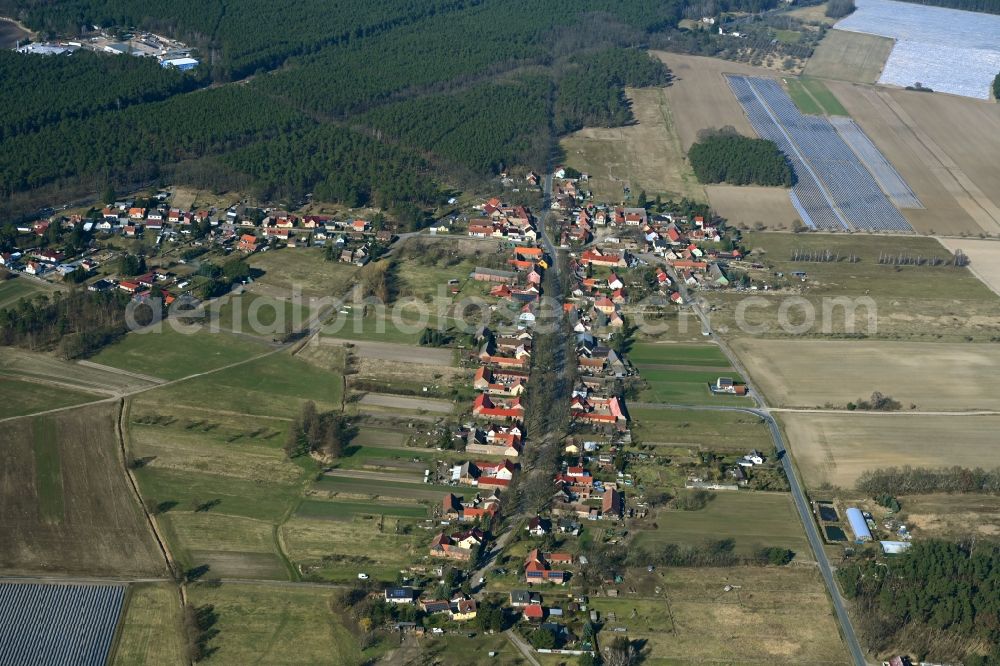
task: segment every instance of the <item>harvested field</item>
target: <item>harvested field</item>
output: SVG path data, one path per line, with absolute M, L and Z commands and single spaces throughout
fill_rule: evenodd
M 936 411 L 995 410 L 998 406 L 996 396 L 981 388 L 989 383 L 1000 363 L 1000 346 L 993 344 L 970 344 L 885 342 L 820 340 L 776 340 L 740 338 L 733 342 L 733 349 L 739 354 L 758 389 L 762 391 L 771 405 L 785 407 L 812 407 L 828 405 L 841 409 L 850 401 L 865 399 L 876 390 L 899 401 L 905 411 L 914 403 L 919 411 Z
M 331 610 L 337 591 L 328 589 L 283 587 L 224 583 L 218 586 L 194 585 L 189 592 L 192 605 L 212 607 L 218 619 L 213 628 L 217 632 L 207 644 L 212 653 L 201 664 L 253 664 L 327 663 L 348 666 L 358 666 L 367 661 L 359 649 L 357 640 L 342 621 L 339 615 Z
M 758 548 L 775 546 L 794 550 L 796 561 L 811 561 L 812 555 L 801 523 L 790 494 L 734 491 L 715 492 L 705 508 L 695 511 L 657 510 L 654 517 L 658 529 L 640 529 L 633 544 L 655 552 L 664 544 L 671 543 L 675 544 L 700 545 L 708 541 L 730 538 L 734 540 L 737 554 L 749 556 Z
M 418 389 L 427 386 L 452 386 L 471 379 L 471 371 L 463 369 L 436 365 L 427 365 L 419 363 L 395 362 L 363 358 L 354 363 L 357 378 L 390 383 L 394 385 L 411 386 Z
M 443 348 L 415 347 L 411 345 L 358 340 L 350 343 L 351 347 L 350 351 L 353 355 L 365 359 L 374 359 L 399 363 L 414 363 L 422 365 L 447 367 L 454 365 L 455 350 Z M 335 341 L 323 340 L 324 344 L 339 344 Z
M 1000 497 L 980 494 L 935 494 L 906 496 L 899 498 L 903 508 L 898 518 L 906 524 L 918 537 L 960 540 L 971 536 L 992 539 L 1000 538 Z
M 180 601 L 178 590 L 169 584 L 141 584 L 130 586 L 124 616 L 120 624 L 119 635 L 115 653 L 110 663 L 114 666 L 141 666 L 151 663 L 161 664 L 165 666 L 182 666 L 186 664 L 185 641 L 183 633 Z
M 830 88 L 876 145 L 897 169 L 927 210 L 907 210 L 903 213 L 918 232 L 950 235 L 987 233 L 992 235 L 1000 233 L 1000 169 L 995 158 L 1000 148 L 1000 115 L 993 103 L 954 96 L 877 88 L 842 82 L 829 82 Z
M 174 511 L 162 515 L 159 520 L 170 541 L 175 556 L 185 568 L 209 566 L 209 576 L 228 578 L 253 578 L 279 580 L 288 580 L 289 574 L 278 552 L 274 536 L 274 528 L 271 523 L 253 519 L 206 512 Z
M 793 8 L 783 14 L 810 23 L 819 23 L 827 25 L 832 25 L 837 20 L 826 16 L 826 2 L 820 4 Z
M 815 77 L 873 84 L 877 81 L 894 44 L 892 39 L 875 35 L 837 30 L 830 30 L 817 47 L 807 63 L 803 74 Z
M 721 569 L 701 568 L 695 569 L 665 568 L 656 576 L 670 607 L 664 609 L 672 621 L 672 631 L 657 630 L 646 636 L 653 654 L 647 663 L 661 666 L 710 662 L 778 664 L 801 664 L 805 663 L 850 664 L 840 638 L 827 595 L 818 571 L 811 567 L 786 566 L 779 568 L 738 567 Z M 619 616 L 625 618 L 631 612 L 627 603 Z M 727 584 L 737 588 L 727 593 L 723 589 Z
M 868 414 L 855 412 L 842 414 L 814 413 L 782 413 L 778 415 L 786 433 L 791 453 L 807 487 L 815 489 L 827 484 L 843 488 L 852 488 L 859 475 L 867 470 L 904 465 L 915 467 L 938 467 L 955 465 L 972 468 L 983 465 L 985 460 L 997 460 L 998 448 L 996 433 L 1000 427 L 1000 416 L 952 416 L 905 414 Z
M 801 216 L 792 206 L 787 189 L 782 188 L 755 186 L 739 186 L 721 184 L 705 186 L 711 207 L 732 225 L 744 224 L 751 228 L 759 224 L 768 229 L 792 228 L 794 220 L 801 220 Z
M 74 362 L 62 360 L 52 355 L 11 348 L 0 348 L 0 374 L 16 377 L 39 379 L 47 382 L 67 385 L 79 390 L 90 391 L 99 390 L 114 393 L 124 392 L 154 386 L 155 382 L 142 379 L 134 374 L 121 372 L 114 368 L 104 368 L 92 363 Z
M 770 451 L 773 446 L 769 431 L 760 418 L 748 413 L 644 408 L 631 407 L 629 411 L 636 437 L 643 443 L 690 447 L 695 450 L 741 450 L 747 448 L 756 448 L 762 451 Z
M 719 59 L 662 52 L 654 52 L 672 71 L 676 79 L 666 90 L 666 98 L 670 108 L 680 110 L 675 114 L 676 128 L 682 150 L 686 152 L 697 139 L 697 133 L 702 129 L 732 126 L 745 136 L 755 136 L 754 132 L 723 75 L 727 73 L 756 76 L 776 76 L 774 71 Z
M 63 407 L 99 400 L 107 396 L 93 394 L 39 381 L 28 381 L 0 376 L 0 419 L 21 416 Z
M 590 176 L 587 186 L 598 200 L 614 202 L 624 201 L 623 187 L 629 186 L 636 195 L 644 189 L 650 197 L 660 193 L 673 198 L 687 197 L 699 201 L 705 201 L 704 188 L 699 184 L 686 158 L 677 133 L 676 120 L 680 108 L 668 103 L 666 90 L 661 87 L 627 90 L 636 122 L 629 126 L 618 128 L 586 128 L 560 140 L 569 164 Z
M 945 238 L 937 239 L 947 248 L 953 252 L 960 250 L 968 256 L 971 261 L 969 268 L 980 280 L 1000 296 L 1000 242 L 985 240 Z
M 83 408 L 44 417 L 18 419 L 5 424 L 4 444 L 0 449 L 0 528 L 5 536 L 0 543 L 0 568 L 13 572 L 51 572 L 111 575 L 162 574 L 164 563 L 145 518 L 127 480 L 115 433 L 116 408 L 110 404 Z
M 455 404 L 442 400 L 373 393 L 364 393 L 358 401 L 359 405 L 366 406 L 380 407 L 419 412 L 430 412 L 440 414 L 447 414 L 453 411 Z

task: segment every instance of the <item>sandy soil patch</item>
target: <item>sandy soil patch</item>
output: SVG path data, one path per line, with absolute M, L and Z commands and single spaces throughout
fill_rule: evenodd
M 827 483 L 843 488 L 852 488 L 858 477 L 867 470 L 896 466 L 928 467 L 932 468 L 955 465 L 972 468 L 983 465 L 985 461 L 995 461 L 1000 453 L 1000 444 L 995 436 L 1000 426 L 1000 416 L 952 416 L 901 414 L 847 414 L 781 413 L 778 420 L 784 425 L 790 450 L 807 487 L 817 488 Z
M 980 280 L 1000 296 L 1000 242 L 988 240 L 982 240 L 947 238 L 938 238 L 940 242 L 951 251 L 962 250 L 971 260 L 969 268 Z
M 806 340 L 785 340 L 740 338 L 733 345 L 758 389 L 762 391 L 772 405 L 787 407 L 845 406 L 847 402 L 865 398 L 877 390 L 901 402 L 905 411 L 913 403 L 922 411 L 996 410 L 1000 405 L 995 394 L 983 388 L 990 384 L 1000 361 L 1000 346 L 993 344 L 971 344 Z

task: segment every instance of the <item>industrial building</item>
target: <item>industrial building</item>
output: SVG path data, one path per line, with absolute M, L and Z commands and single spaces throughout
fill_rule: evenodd
M 188 57 L 161 60 L 161 65 L 165 68 L 175 68 L 185 72 L 193 69 L 198 66 L 199 62 L 198 60 Z
M 872 540 L 872 535 L 867 525 L 864 515 L 860 509 L 853 507 L 847 509 L 846 513 L 849 524 L 857 543 L 868 542 Z

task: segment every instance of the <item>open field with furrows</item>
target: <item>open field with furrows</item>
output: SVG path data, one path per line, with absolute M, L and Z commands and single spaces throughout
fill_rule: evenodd
M 361 395 L 357 402 L 362 412 L 372 408 L 379 412 L 388 409 L 404 412 L 414 412 L 420 414 L 450 414 L 455 408 L 455 404 L 447 401 L 420 397 L 411 397 L 380 393 L 374 393 L 366 392 Z
M 796 561 L 812 561 L 812 554 L 790 494 L 741 491 L 716 491 L 705 508 L 696 511 L 658 510 L 653 517 L 656 528 L 643 527 L 636 535 L 632 545 L 652 551 L 666 543 L 696 545 L 711 541 L 730 538 L 734 540 L 736 553 L 749 556 L 760 547 L 782 547 L 794 551 Z
M 354 666 L 363 663 L 373 656 L 360 651 L 357 640 L 330 607 L 337 591 L 313 588 L 289 588 L 270 586 L 225 583 L 219 586 L 195 585 L 189 592 L 191 603 L 196 607 L 211 606 L 218 620 L 212 628 L 218 632 L 208 643 L 212 654 L 202 663 L 211 664 L 261 664 L 326 663 Z
M 171 544 L 173 554 L 184 569 L 208 566 L 207 577 L 289 580 L 290 572 L 283 561 L 276 538 L 274 525 L 267 521 L 215 513 L 215 509 L 204 512 L 174 509 L 160 516 L 158 520 Z
M 56 288 L 48 283 L 22 276 L 17 276 L 10 279 L 0 281 L 0 309 L 7 308 L 15 305 L 23 298 L 31 298 L 38 294 L 51 294 Z
M 913 405 L 921 411 L 939 411 L 992 410 L 998 407 L 996 396 L 983 389 L 991 380 L 1000 362 L 1000 344 L 875 342 L 865 341 L 779 340 L 740 338 L 733 341 L 733 347 L 770 405 L 785 407 L 815 407 L 829 404 L 841 409 L 849 402 L 867 398 L 876 390 L 899 401 L 905 411 Z
M 647 639 L 651 657 L 645 663 L 663 666 L 669 665 L 715 663 L 750 664 L 799 664 L 808 663 L 849 664 L 819 572 L 811 567 L 788 566 L 780 568 L 743 567 L 720 569 L 660 568 L 641 589 L 660 586 L 669 606 L 663 605 L 663 615 L 669 619 L 670 630 L 663 630 L 661 621 L 645 634 L 630 629 L 629 635 Z M 627 625 L 631 611 L 627 598 L 622 608 L 616 616 Z M 734 587 L 730 592 L 723 591 L 726 584 Z M 594 599 L 594 608 L 605 601 Z
M 327 474 L 313 485 L 314 490 L 323 493 L 334 493 L 338 495 L 346 495 L 353 498 L 357 497 L 382 500 L 399 499 L 434 502 L 440 501 L 446 493 L 471 496 L 475 494 L 474 489 L 467 486 L 449 486 L 421 483 L 422 472 L 412 474 L 413 481 L 393 480 L 381 478 L 367 478 L 360 472 L 345 471 L 343 475 L 332 476 Z
M 569 165 L 591 176 L 583 188 L 592 190 L 598 200 L 613 202 L 624 201 L 623 187 L 630 187 L 635 197 L 644 189 L 650 197 L 661 194 L 674 198 L 685 197 L 700 201 L 705 201 L 705 189 L 699 184 L 687 160 L 678 135 L 675 118 L 688 111 L 667 102 L 667 91 L 662 88 L 628 89 L 627 94 L 631 102 L 635 123 L 621 128 L 585 128 L 562 139 L 560 143 L 565 153 Z
M 1000 536 L 1000 497 L 980 494 L 935 494 L 906 496 L 898 498 L 903 508 L 898 517 L 919 538 L 932 537 L 957 540 L 972 536 L 996 539 Z
M 182 666 L 187 663 L 182 623 L 179 592 L 170 584 L 141 584 L 130 586 L 120 627 L 116 650 L 110 663 L 116 666 L 142 666 L 153 662 L 167 666 Z
M 253 268 L 265 273 L 254 281 L 253 291 L 277 298 L 291 298 L 296 291 L 308 297 L 339 297 L 347 292 L 358 269 L 356 265 L 326 260 L 323 248 L 287 248 L 256 253 L 249 257 L 248 261 Z
M 953 416 L 905 414 L 864 414 L 855 412 L 842 414 L 796 413 L 781 413 L 778 418 L 785 430 L 790 451 L 806 485 L 810 488 L 818 488 L 826 484 L 844 488 L 852 488 L 858 477 L 866 470 L 896 466 L 929 467 L 959 466 L 972 468 L 990 465 L 998 456 L 996 432 L 1000 425 L 1000 416 Z
M 849 323 L 854 323 L 854 333 L 877 339 L 936 342 L 988 341 L 995 337 L 1000 323 L 1000 299 L 967 269 L 950 266 L 899 266 L 878 264 L 881 255 L 950 260 L 952 253 L 930 238 L 821 234 L 761 233 L 751 232 L 744 235 L 744 244 L 751 252 L 747 260 L 765 265 L 765 269 L 748 271 L 758 285 L 770 285 L 772 290 L 752 293 L 718 292 L 709 295 L 713 328 L 722 335 L 751 335 L 769 337 L 840 337 L 851 332 Z M 817 254 L 828 252 L 840 258 L 836 262 L 791 261 L 794 251 Z M 816 315 L 814 325 L 797 329 L 810 311 Z M 737 321 L 737 308 L 743 302 L 745 327 L 741 329 Z M 785 302 L 788 326 L 780 326 L 779 310 Z M 805 298 L 809 309 L 800 301 L 784 301 L 788 296 Z M 794 270 L 807 273 L 805 281 L 791 275 Z M 824 317 L 824 306 L 832 314 Z M 846 316 L 853 307 L 854 317 Z M 874 327 L 868 324 L 874 315 Z
M 892 39 L 875 35 L 837 30 L 829 30 L 806 64 L 804 74 L 814 77 L 873 84 L 877 81 L 894 44 Z
M 102 399 L 107 396 L 79 391 L 62 386 L 47 384 L 40 381 L 29 381 L 4 377 L 0 377 L 0 418 L 15 417 Z
M 793 221 L 801 217 L 792 206 L 788 190 L 783 188 L 756 186 L 739 186 L 721 184 L 705 186 L 713 210 L 734 226 L 743 224 L 753 228 L 758 224 L 771 229 L 783 226 L 790 229 Z
M 181 332 L 172 325 L 178 322 L 170 320 L 163 323 L 161 330 L 145 329 L 141 332 L 130 333 L 116 343 L 103 349 L 90 360 L 96 363 L 165 379 L 172 380 L 226 366 L 266 352 L 268 347 L 246 339 L 223 333 L 211 333 L 197 326 L 184 327 L 190 334 Z
M 904 215 L 918 232 L 950 235 L 986 233 L 992 235 L 1000 234 L 1000 169 L 995 158 L 1000 146 L 1000 116 L 994 103 L 949 95 L 880 88 L 830 81 L 829 87 L 875 144 L 897 169 L 924 205 L 924 210 L 905 210 Z
M 0 375 L 16 378 L 37 379 L 52 384 L 62 384 L 73 390 L 94 391 L 111 394 L 154 386 L 156 382 L 149 378 L 143 378 L 134 374 L 108 367 L 102 368 L 87 362 L 73 362 L 60 359 L 51 354 L 40 353 L 8 347 L 0 349 Z
M 410 363 L 431 366 L 448 367 L 454 364 L 456 351 L 446 348 L 420 347 L 382 342 L 360 340 L 350 343 L 350 353 L 358 358 L 385 361 L 396 363 Z M 327 339 L 324 343 L 344 344 Z
M 630 407 L 629 412 L 633 434 L 643 443 L 685 446 L 697 451 L 738 450 L 753 448 L 763 451 L 770 451 L 773 446 L 769 431 L 760 418 L 752 414 L 735 412 L 731 413 L 709 411 L 642 408 Z
M 0 568 L 12 572 L 32 571 L 110 575 L 159 575 L 166 567 L 138 502 L 127 480 L 115 430 L 116 406 L 104 405 L 73 410 L 45 417 L 25 418 L 7 422 L 0 452 L 0 528 L 5 536 L 0 542 Z
M 428 517 L 428 506 L 410 503 L 382 503 L 339 501 L 306 500 L 297 508 L 295 516 L 303 518 L 338 520 L 350 520 L 357 516 L 383 516 L 399 518 L 411 518 L 415 519 Z
M 396 572 L 428 557 L 427 546 L 434 532 L 416 527 L 413 520 L 382 516 L 367 516 L 359 515 L 350 520 L 337 520 L 294 517 L 278 528 L 289 558 L 298 566 L 304 578 L 342 582 L 356 581 L 358 572 L 367 573 L 374 578 L 382 580 L 394 580 Z
M 304 401 L 313 400 L 320 411 L 339 410 L 343 393 L 342 375 L 317 367 L 284 351 L 255 359 L 244 364 L 174 384 L 151 392 L 150 397 L 170 403 L 198 407 L 210 406 L 216 410 L 286 418 L 297 416 Z
M 970 258 L 971 262 L 969 268 L 972 273 L 982 281 L 1000 297 L 1000 242 L 975 239 L 939 238 L 939 240 L 945 247 L 954 252 L 960 250 Z

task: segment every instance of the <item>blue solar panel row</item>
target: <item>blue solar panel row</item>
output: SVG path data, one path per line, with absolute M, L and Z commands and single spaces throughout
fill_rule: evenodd
M 0 584 L 0 666 L 103 666 L 107 661 L 126 590 L 125 585 L 94 585 L 28 584 Z
M 792 200 L 808 225 L 815 228 L 836 230 L 849 229 L 883 231 L 913 231 L 910 226 L 881 190 L 872 175 L 827 119 L 802 114 L 776 80 L 755 77 L 727 76 L 731 88 L 744 109 L 753 127 L 761 137 L 774 141 L 789 158 L 796 173 L 797 182 L 792 191 Z

